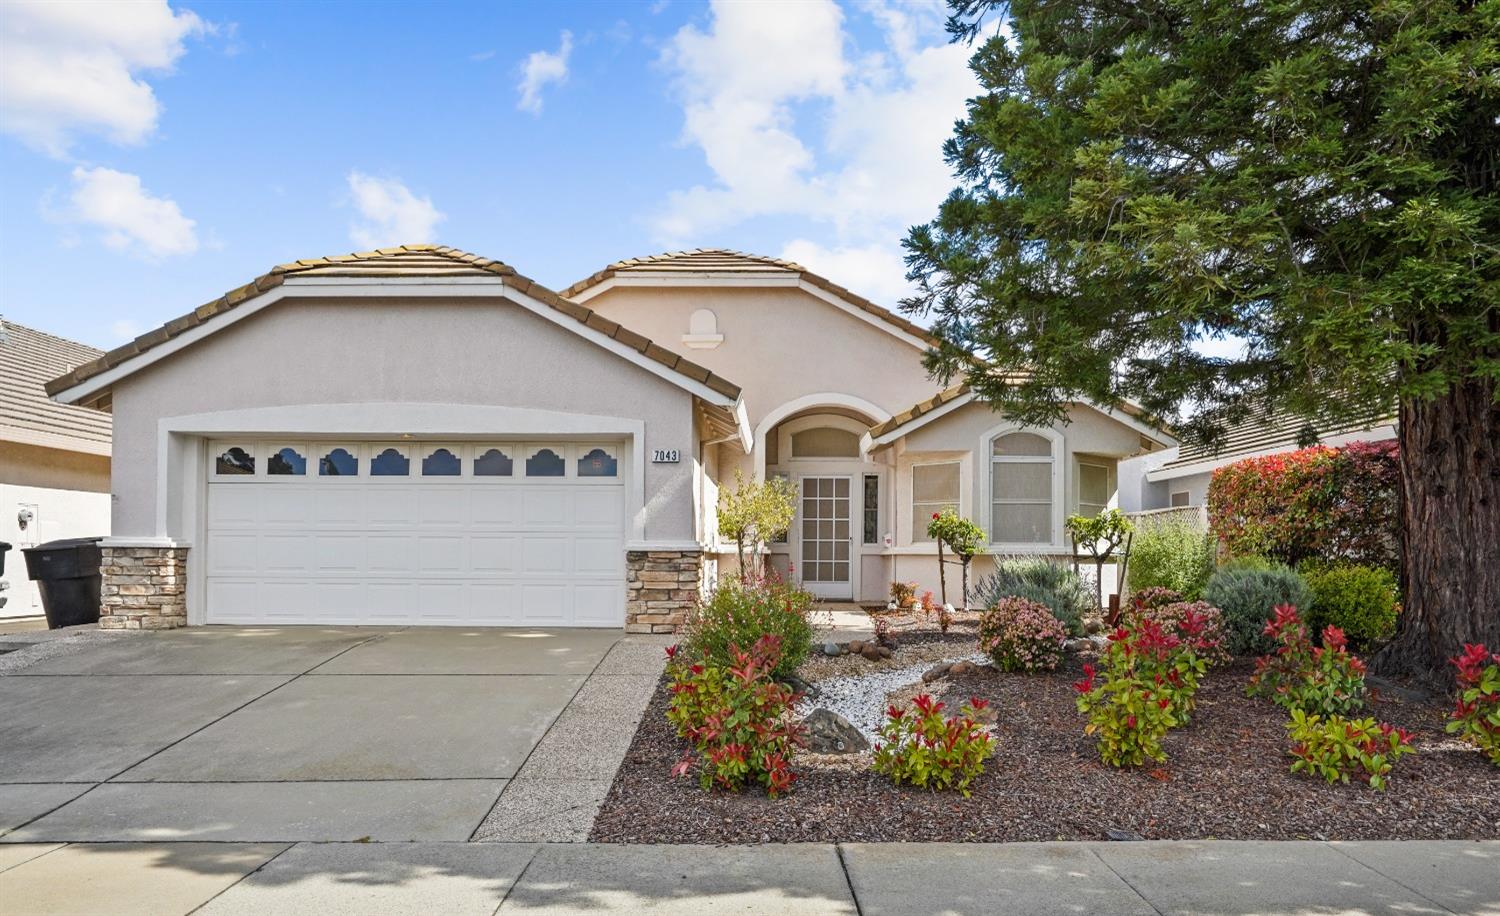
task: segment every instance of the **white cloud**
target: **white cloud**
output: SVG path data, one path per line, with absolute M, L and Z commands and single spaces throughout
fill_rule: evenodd
M 167 256 L 191 254 L 199 247 L 194 220 L 185 217 L 176 203 L 168 198 L 154 196 L 144 188 L 139 176 L 101 167 L 91 168 L 75 167 L 72 174 L 71 208 L 62 218 L 102 229 L 102 240 L 108 247 L 153 259 Z
M 543 108 L 542 91 L 547 85 L 565 81 L 568 74 L 568 66 L 573 44 L 572 33 L 566 30 L 561 33 L 559 46 L 557 52 L 537 51 L 532 53 L 522 62 L 521 71 L 522 77 L 517 86 L 519 96 L 517 108 L 539 116 Z
M 841 268 L 865 271 L 863 293 L 888 299 L 908 293 L 899 243 L 909 225 L 931 219 L 954 183 L 940 150 L 978 85 L 966 62 L 972 49 L 947 42 L 940 3 L 861 2 L 849 15 L 868 17 L 881 37 L 879 49 L 860 49 L 842 9 L 831 0 L 786 5 L 714 1 L 707 31 L 689 24 L 673 37 L 662 55 L 684 114 L 684 140 L 702 149 L 715 182 L 674 191 L 650 221 L 658 242 L 670 247 L 708 243 L 703 236 L 758 216 L 798 216 L 829 227 L 829 238 L 803 238 L 786 246 L 811 268 L 820 261 L 832 276 L 859 288 Z
M 429 243 L 434 241 L 436 225 L 446 218 L 433 204 L 429 197 L 417 197 L 399 180 L 392 178 L 377 178 L 352 170 L 346 177 L 354 205 L 363 220 L 351 224 L 350 237 L 359 246 L 370 249 L 405 244 Z
M 787 244 L 780 253 L 781 258 L 801 264 L 808 269 L 875 301 L 891 306 L 916 291 L 904 280 L 905 268 L 900 246 L 876 242 L 863 246 L 842 246 L 829 248 L 808 239 L 797 239 Z
M 168 73 L 185 50 L 183 39 L 209 30 L 192 11 L 173 11 L 164 0 L 144 0 L 140 2 L 7 0 L 0 18 L 0 129 L 54 156 L 63 157 L 77 134 L 99 134 L 120 145 L 143 142 L 155 128 L 161 107 L 151 87 L 140 75 L 144 72 Z

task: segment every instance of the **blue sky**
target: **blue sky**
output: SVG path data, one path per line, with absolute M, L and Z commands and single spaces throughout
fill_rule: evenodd
M 720 246 L 790 257 L 890 306 L 904 290 L 899 244 L 907 226 L 929 219 L 953 182 L 939 152 L 974 85 L 964 48 L 947 45 L 940 5 L 886 0 L 706 3 L 689 2 L 484 4 L 142 2 L 35 4 L 5 2 L 0 20 L 0 315 L 102 347 L 114 346 L 288 260 L 406 242 L 440 242 L 503 260 L 557 289 L 619 258 L 685 247 Z

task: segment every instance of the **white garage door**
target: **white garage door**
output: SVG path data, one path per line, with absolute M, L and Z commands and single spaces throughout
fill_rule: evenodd
M 207 622 L 211 623 L 622 626 L 624 615 L 623 472 L 619 443 L 282 442 L 237 440 L 211 443 L 205 545 Z

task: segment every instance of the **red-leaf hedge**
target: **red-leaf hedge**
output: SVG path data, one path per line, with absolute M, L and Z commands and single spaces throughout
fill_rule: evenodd
M 1399 476 L 1396 441 L 1357 443 L 1338 449 L 1319 446 L 1236 462 L 1214 471 L 1207 500 L 1211 529 L 1223 548 L 1235 556 L 1263 556 L 1293 565 L 1309 559 L 1350 562 L 1395 569 L 1397 562 Z

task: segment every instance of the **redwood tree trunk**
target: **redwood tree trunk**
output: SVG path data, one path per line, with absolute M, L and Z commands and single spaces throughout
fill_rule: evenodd
M 1400 406 L 1401 548 L 1403 606 L 1395 639 L 1373 659 L 1377 672 L 1413 678 L 1431 687 L 1447 691 L 1454 685 L 1450 660 L 1468 643 L 1483 643 L 1500 650 L 1500 407 L 1494 382 L 1468 381 L 1435 400 L 1404 399 Z

